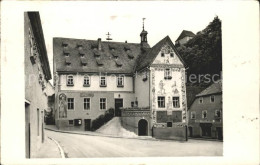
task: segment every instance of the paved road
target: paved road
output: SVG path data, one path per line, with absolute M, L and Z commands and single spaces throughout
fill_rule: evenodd
M 134 139 L 116 138 L 95 136 L 64 133 L 57 132 L 51 131 L 46 130 L 46 135 L 54 139 L 59 142 L 65 153 L 67 157 L 72 158 L 77 158 L 100 157 L 140 157 L 173 156 L 221 156 L 222 152 L 223 142 L 213 141 L 191 140 L 187 142 L 183 142 L 163 140 L 146 140 Z

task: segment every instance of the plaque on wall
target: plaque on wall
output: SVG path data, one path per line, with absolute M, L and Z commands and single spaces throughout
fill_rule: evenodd
M 80 97 L 94 97 L 94 93 L 80 93 Z

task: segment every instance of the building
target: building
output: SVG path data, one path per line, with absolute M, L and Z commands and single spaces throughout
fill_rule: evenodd
M 55 95 L 56 126 L 60 129 L 72 130 L 90 130 L 92 121 L 109 109 L 114 107 L 116 116 L 121 116 L 122 125 L 126 128 L 140 135 L 150 135 L 157 136 L 167 134 L 166 129 L 173 130 L 181 129 L 180 131 L 183 137 L 185 132 L 187 104 L 186 106 L 185 67 L 183 62 L 168 35 L 151 48 L 148 43 L 147 36 L 148 32 L 143 29 L 140 35 L 141 39 L 141 43 L 112 42 L 97 40 L 69 39 L 70 38 L 54 38 L 53 43 L 54 53 Z
M 219 81 L 215 83 L 214 83 L 204 90 L 198 94 L 197 93 L 196 98 L 191 106 L 189 110 L 189 123 L 188 121 L 189 136 L 194 137 L 216 138 L 220 140 L 224 139 L 223 138 L 223 127 L 222 106 L 222 83 L 223 82 Z
M 179 36 L 175 42 L 176 45 L 181 45 L 185 44 L 196 35 L 193 33 L 193 32 L 185 30 L 183 30 L 181 34 Z
M 26 152 L 26 158 L 34 157 L 34 153 L 36 153 L 39 149 L 44 141 L 44 123 L 43 125 L 44 117 L 44 112 L 48 107 L 47 103 L 48 99 L 46 91 L 46 85 L 51 78 L 51 74 L 46 49 L 45 42 L 43 34 L 39 12 L 24 12 L 24 37 L 25 53 L 24 57 L 25 75 L 25 112 L 26 122 L 25 126 Z

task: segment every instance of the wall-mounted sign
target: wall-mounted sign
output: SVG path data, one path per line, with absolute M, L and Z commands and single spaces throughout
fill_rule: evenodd
M 80 97 L 94 97 L 94 93 L 80 93 Z

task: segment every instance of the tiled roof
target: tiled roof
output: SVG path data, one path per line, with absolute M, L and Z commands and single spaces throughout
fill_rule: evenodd
M 222 81 L 217 81 L 219 82 L 216 82 L 211 85 L 207 88 L 195 96 L 197 97 L 209 95 L 214 94 L 222 93 Z
M 182 39 L 187 36 L 192 37 L 196 36 L 195 35 L 193 32 L 185 30 L 183 30 L 179 37 L 178 37 L 176 41 L 180 40 L 181 39 Z
M 124 73 L 133 73 L 137 57 L 141 54 L 141 45 L 138 43 L 109 42 L 105 41 L 101 41 L 101 46 L 102 50 L 97 50 L 98 46 L 98 41 L 96 40 L 72 39 L 66 38 L 53 38 L 54 59 L 55 67 L 56 67 L 55 71 L 62 72 L 91 72 Z M 66 66 L 66 62 L 71 63 L 70 66 Z M 78 45 L 82 45 L 82 48 L 79 49 Z M 84 67 L 81 64 L 86 63 Z
M 164 38 L 151 48 L 145 49 L 143 51 L 144 53 L 140 56 L 138 57 L 135 70 L 138 71 L 150 65 L 154 60 L 157 56 L 161 49 L 164 44 L 167 43 L 173 48 L 176 53 L 176 54 L 182 62 L 185 66 L 185 64 L 181 57 L 178 53 L 176 49 L 169 36 L 167 36 Z

